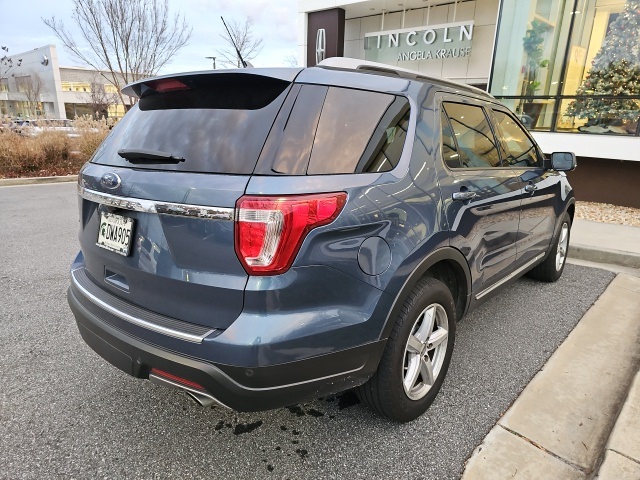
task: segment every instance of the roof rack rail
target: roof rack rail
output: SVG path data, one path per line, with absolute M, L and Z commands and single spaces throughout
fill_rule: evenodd
M 491 94 L 479 88 L 440 77 L 429 76 L 417 71 L 380 63 L 365 60 L 343 57 L 332 57 L 324 60 L 316 65 L 322 67 L 369 71 L 389 74 L 404 78 L 439 82 L 443 82 L 454 87 L 465 89 L 477 94 L 494 98 Z

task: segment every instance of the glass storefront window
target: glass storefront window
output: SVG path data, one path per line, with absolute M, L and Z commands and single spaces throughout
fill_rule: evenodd
M 567 18 L 570 13 L 565 6 L 566 0 L 526 0 L 515 2 L 503 2 L 499 32 L 497 40 L 490 92 L 497 96 L 536 96 L 553 95 L 557 92 L 562 69 L 563 55 L 558 46 L 566 43 L 569 31 Z
M 640 39 L 637 34 L 640 27 L 640 0 L 524 0 L 520 2 L 503 2 L 497 40 L 490 92 L 517 113 L 527 129 L 624 135 L 637 135 L 640 112 Z
M 640 22 L 640 0 L 580 0 L 575 22 L 563 91 L 563 96 L 576 96 L 570 101 L 563 101 L 557 129 L 590 133 L 635 134 L 640 113 L 640 45 L 637 33 Z

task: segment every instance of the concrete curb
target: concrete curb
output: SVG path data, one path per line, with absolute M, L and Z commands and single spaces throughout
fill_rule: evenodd
M 472 454 L 463 473 L 463 480 L 495 480 L 516 478 L 539 479 L 567 479 L 584 480 L 592 478 L 612 442 L 614 429 L 629 398 L 630 387 L 640 367 L 640 278 L 624 274 L 619 274 L 520 395 Z M 634 452 L 640 442 L 637 435 L 631 447 L 617 446 L 616 453 L 622 448 Z
M 612 480 L 640 478 L 640 371 L 638 371 L 632 384 L 623 408 L 620 414 L 607 443 L 603 461 L 595 478 L 599 480 Z
M 39 177 L 10 178 L 6 179 L 0 179 L 0 187 L 5 186 L 30 185 L 37 184 L 63 183 L 64 182 L 77 182 L 78 176 L 76 175 L 69 175 L 65 176 Z
M 618 265 L 626 267 L 640 269 L 640 255 L 635 253 L 603 248 L 597 248 L 571 243 L 569 248 L 568 257 L 575 259 L 584 260 L 597 263 L 604 263 Z

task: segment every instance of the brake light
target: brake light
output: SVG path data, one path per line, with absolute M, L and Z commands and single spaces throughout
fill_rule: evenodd
M 179 80 L 172 78 L 162 79 L 150 81 L 145 84 L 154 90 L 159 93 L 165 93 L 174 91 L 187 90 L 191 88 Z
M 251 275 L 274 275 L 282 273 L 289 269 L 306 235 L 314 228 L 331 223 L 338 216 L 346 201 L 347 195 L 344 191 L 335 193 L 295 196 L 272 197 L 268 196 L 243 196 L 236 202 L 237 214 L 235 226 L 235 240 L 236 252 L 247 273 Z

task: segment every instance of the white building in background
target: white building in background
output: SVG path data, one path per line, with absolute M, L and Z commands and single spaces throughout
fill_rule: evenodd
M 126 112 L 118 97 L 116 87 L 105 79 L 97 70 L 79 67 L 59 67 L 56 45 L 48 45 L 30 51 L 11 55 L 13 66 L 6 74 L 5 78 L 0 78 L 0 115 L 7 115 L 11 117 L 29 118 L 35 116 L 50 119 L 72 119 L 79 115 L 92 115 L 96 92 L 91 90 L 99 85 L 98 89 L 112 99 L 112 103 L 107 112 L 109 117 L 121 117 Z M 1 73 L 5 73 L 6 67 L 2 67 Z M 28 97 L 32 97 L 32 103 Z

